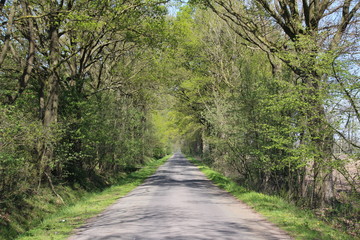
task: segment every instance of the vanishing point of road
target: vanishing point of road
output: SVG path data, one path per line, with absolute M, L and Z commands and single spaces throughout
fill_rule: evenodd
M 260 240 L 291 239 L 288 235 L 266 220 L 261 216 L 226 192 L 213 185 L 205 176 L 180 153 L 177 153 L 159 168 L 156 174 L 152 176 L 143 184 L 118 201 L 101 214 L 91 220 L 85 225 L 77 230 L 70 240 L 113 240 L 117 239 L 136 240 L 160 240 L 164 239 L 173 240 L 203 240 L 207 239 L 224 240 Z

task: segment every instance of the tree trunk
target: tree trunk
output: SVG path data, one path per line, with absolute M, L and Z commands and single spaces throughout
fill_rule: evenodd
M 307 111 L 306 117 L 308 120 L 308 127 L 310 134 L 310 138 L 315 151 L 312 168 L 313 172 L 313 203 L 312 202 L 313 207 L 323 207 L 327 204 L 331 203 L 334 197 L 332 173 L 332 163 L 331 165 L 333 146 L 333 134 L 326 123 L 326 114 L 324 106 L 322 102 L 321 91 L 319 84 L 321 80 L 321 77 L 314 77 L 311 79 L 307 79 L 308 87 L 308 91 L 305 96 L 306 101 L 309 105 Z
M 28 50 L 28 54 L 25 67 L 21 78 L 19 80 L 19 85 L 18 96 L 23 93 L 27 86 L 34 66 L 35 56 L 35 52 L 36 48 L 35 43 L 34 22 L 32 18 L 28 18 L 30 19 L 27 19 L 28 25 L 28 34 L 27 39 L 29 43 Z M 22 1 L 21 3 L 22 7 L 24 10 L 24 15 L 27 16 L 31 14 L 29 7 L 29 5 L 26 1 Z
M 57 73 L 57 69 L 59 61 L 59 39 L 57 26 L 55 24 L 50 27 L 51 42 L 50 49 L 50 75 L 47 80 L 45 84 L 46 97 L 44 109 L 43 124 L 45 127 L 49 127 L 52 124 L 57 122 L 58 111 L 59 89 L 59 78 Z
M 53 158 L 53 145 L 49 142 L 52 141 L 53 135 L 52 129 L 53 125 L 57 123 L 58 112 L 59 90 L 59 77 L 57 71 L 58 71 L 59 57 L 59 42 L 58 21 L 55 16 L 57 15 L 51 15 L 49 24 L 49 38 L 50 42 L 49 49 L 49 75 L 47 79 L 41 83 L 43 87 L 41 88 L 40 97 L 40 115 L 42 120 L 45 136 L 42 141 L 39 153 L 39 186 L 40 186 L 43 175 L 48 168 L 50 163 Z

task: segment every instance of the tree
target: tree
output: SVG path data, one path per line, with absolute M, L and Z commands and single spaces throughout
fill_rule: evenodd
M 3 14 L 1 27 L 2 32 L 1 53 L 0 97 L 2 113 L 0 150 L 0 178 L 5 181 L 0 187 L 1 197 L 9 197 L 14 192 L 17 197 L 30 189 L 40 188 L 48 184 L 56 195 L 56 181 L 71 183 L 83 181 L 87 176 L 95 182 L 97 176 L 107 174 L 110 178 L 120 170 L 124 172 L 127 165 L 131 166 L 143 163 L 148 157 L 152 157 L 157 139 L 148 135 L 153 128 L 151 116 L 154 103 L 149 100 L 153 97 L 151 87 L 158 86 L 154 79 L 149 80 L 152 56 L 161 46 L 160 42 L 165 38 L 164 34 L 166 9 L 164 5 L 167 1 L 89 1 L 79 0 L 57 1 L 44 1 L 20 0 L 18 1 L 0 1 L 0 7 Z M 32 169 L 27 173 L 22 173 L 20 167 L 22 163 Z M 26 141 L 17 140 L 17 134 L 23 134 Z M 21 183 L 25 187 L 18 191 L 13 190 Z M 29 130 L 27 123 L 34 127 L 33 134 Z M 13 184 L 18 173 L 19 184 Z M 152 139 L 155 144 L 146 144 L 148 139 Z M 32 179 L 28 184 L 24 184 L 25 179 Z M 8 141 L 9 145 L 2 146 L 3 141 Z M 19 131 L 11 131 L 18 125 Z M 24 115 L 23 121 L 17 120 Z M 12 125 L 11 119 L 16 119 Z
M 236 3 L 232 1 L 213 0 L 215 1 L 200 1 L 215 12 L 219 17 L 226 21 L 235 32 L 249 43 L 267 53 L 274 69 L 275 77 L 279 67 L 278 59 L 291 69 L 300 79 L 291 82 L 302 92 L 303 109 L 299 109 L 307 126 L 305 133 L 310 136 L 310 144 L 314 146 L 313 165 L 313 176 L 314 180 L 313 189 L 313 206 L 322 205 L 326 202 L 330 202 L 334 196 L 332 182 L 332 158 L 333 132 L 329 127 L 323 102 L 328 98 L 327 88 L 330 65 L 334 58 L 342 54 L 349 46 L 349 42 L 356 30 L 355 26 L 359 20 L 357 14 L 360 7 L 360 3 L 352 0 L 338 1 L 308 1 L 282 0 L 271 2 L 260 0 Z

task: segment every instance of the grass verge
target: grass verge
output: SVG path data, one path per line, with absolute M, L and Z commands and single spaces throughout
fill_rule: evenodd
M 24 233 L 17 238 L 19 240 L 50 240 L 65 239 L 70 236 L 74 229 L 81 226 L 88 219 L 102 212 L 107 207 L 115 202 L 116 200 L 125 195 L 144 182 L 145 179 L 156 172 L 157 168 L 165 162 L 170 156 L 168 156 L 158 160 L 149 161 L 146 166 L 145 166 L 139 170 L 128 175 L 119 181 L 119 183 L 101 192 L 89 194 L 71 206 L 63 207 L 57 212 L 47 217 L 36 227 Z
M 250 206 L 265 217 L 271 222 L 275 224 L 287 232 L 296 239 L 313 240 L 349 240 L 360 239 L 359 237 L 352 236 L 333 228 L 324 222 L 316 218 L 316 216 L 309 210 L 301 209 L 281 198 L 277 196 L 273 196 L 267 195 L 246 189 L 230 179 L 206 166 L 207 165 L 203 162 L 188 156 L 188 159 L 200 169 L 214 184 L 228 192 L 238 199 Z

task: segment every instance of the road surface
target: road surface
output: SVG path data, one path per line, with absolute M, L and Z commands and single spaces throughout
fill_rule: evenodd
M 290 237 L 245 205 L 214 185 L 193 165 L 180 153 L 176 153 L 167 163 L 160 167 L 156 174 L 151 177 L 143 184 L 124 197 L 119 200 L 100 215 L 92 219 L 84 226 L 78 229 L 75 234 L 68 239 L 75 240 L 112 240 L 116 239 L 137 240 L 143 239 L 156 240 L 166 239 L 177 240 L 202 240 L 209 239 L 230 240 L 235 239 L 254 240 L 263 239 L 267 240 L 284 239 L 291 239 Z

